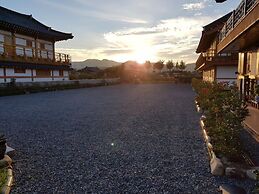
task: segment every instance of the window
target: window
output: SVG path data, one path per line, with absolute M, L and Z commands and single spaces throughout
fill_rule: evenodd
M 26 73 L 26 69 L 19 68 L 15 68 L 14 71 L 14 73 Z
M 51 77 L 51 71 L 49 70 L 45 70 L 37 69 L 36 72 L 36 76 L 39 77 Z
M 64 74 L 63 70 L 59 70 L 59 76 L 62 76 L 63 78 Z

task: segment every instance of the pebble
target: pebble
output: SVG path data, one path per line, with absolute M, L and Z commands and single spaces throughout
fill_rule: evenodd
M 12 190 L 12 194 L 29 193 L 161 193 L 211 193 L 218 193 L 217 190 L 221 184 L 236 184 L 250 191 L 254 188 L 254 181 L 229 179 L 225 177 L 215 177 L 210 174 L 208 155 L 206 149 L 199 124 L 199 114 L 195 112 L 194 95 L 190 85 L 178 84 L 145 84 L 141 85 L 127 84 L 112 86 L 71 90 L 4 97 L 0 97 L 0 129 L 8 139 L 8 144 L 16 149 L 16 154 L 13 159 L 14 163 L 15 184 Z

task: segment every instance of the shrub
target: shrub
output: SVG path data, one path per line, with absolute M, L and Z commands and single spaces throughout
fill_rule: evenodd
M 241 154 L 243 151 L 240 139 L 240 132 L 242 128 L 242 123 L 248 114 L 247 108 L 243 101 L 239 97 L 239 93 L 236 87 L 233 86 L 231 87 L 226 84 L 218 83 L 201 82 L 199 83 L 194 79 L 194 84 L 198 95 L 197 100 L 201 108 L 204 110 L 206 117 L 205 123 L 208 134 L 211 138 L 211 142 L 214 148 L 215 153 L 219 156 L 225 156 L 231 160 L 236 161 L 241 160 Z

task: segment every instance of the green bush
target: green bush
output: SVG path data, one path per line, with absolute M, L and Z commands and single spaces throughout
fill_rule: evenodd
M 6 183 L 7 179 L 7 168 L 4 168 L 0 169 L 0 188 L 1 190 Z
M 198 103 L 204 112 L 206 117 L 205 123 L 208 134 L 211 138 L 211 142 L 214 148 L 215 153 L 219 156 L 224 156 L 233 161 L 238 161 L 242 160 L 241 156 L 244 151 L 241 144 L 240 136 L 240 132 L 243 128 L 242 123 L 248 114 L 247 108 L 243 101 L 239 97 L 239 93 L 236 87 L 233 86 L 231 87 L 225 84 L 219 83 L 213 83 L 201 81 L 193 80 L 193 86 L 198 95 L 197 95 L 196 99 Z

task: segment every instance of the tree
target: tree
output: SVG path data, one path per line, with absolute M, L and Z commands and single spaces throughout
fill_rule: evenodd
M 186 65 L 184 61 L 182 60 L 181 60 L 179 65 L 179 69 L 183 71 L 186 67 Z
M 180 68 L 179 62 L 177 61 L 175 65 L 176 70 L 179 70 Z
M 160 60 L 154 64 L 154 68 L 159 70 L 161 73 L 162 68 L 163 70 L 164 65 L 164 61 L 162 60 Z
M 172 60 L 169 60 L 166 64 L 167 69 L 171 72 L 174 67 L 174 64 Z
M 144 65 L 147 70 L 151 69 L 152 65 L 150 61 L 146 61 L 144 64 Z

